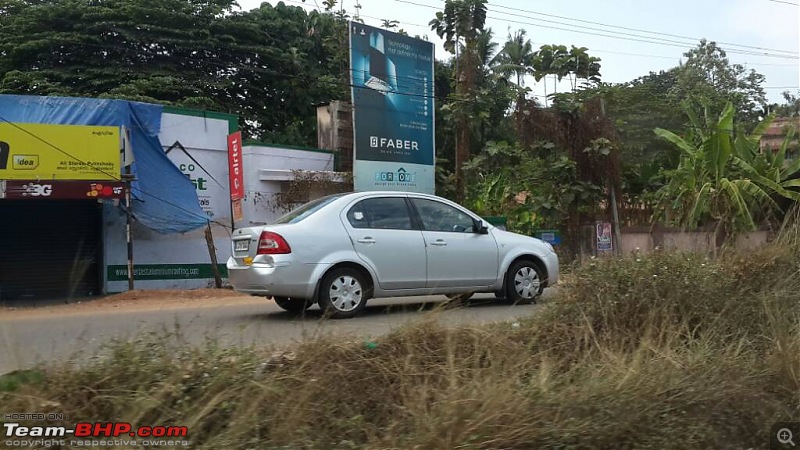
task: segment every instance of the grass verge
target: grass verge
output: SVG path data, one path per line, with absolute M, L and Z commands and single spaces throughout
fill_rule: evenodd
M 770 424 L 800 418 L 800 239 L 787 232 L 772 245 L 746 256 L 730 254 L 715 262 L 694 255 L 659 253 L 644 257 L 591 263 L 577 269 L 569 286 L 535 316 L 516 324 L 503 323 L 477 327 L 444 328 L 433 320 L 425 320 L 379 338 L 372 344 L 315 338 L 279 353 L 256 348 L 223 348 L 211 342 L 199 349 L 171 343 L 170 336 L 154 335 L 112 345 L 110 357 L 83 364 L 40 368 L 34 377 L 13 377 L 12 388 L 0 389 L 0 403 L 9 411 L 59 410 L 74 420 L 131 422 L 140 425 L 186 425 L 194 448 L 257 449 L 593 449 L 768 448 Z

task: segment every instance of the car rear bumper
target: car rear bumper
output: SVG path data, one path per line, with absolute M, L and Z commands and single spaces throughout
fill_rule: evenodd
M 228 270 L 229 281 L 235 291 L 256 295 L 303 298 L 312 299 L 317 281 L 312 279 L 313 265 L 296 264 L 286 261 L 271 263 L 254 263 L 250 265 L 241 265 L 236 258 L 229 258 L 226 265 Z

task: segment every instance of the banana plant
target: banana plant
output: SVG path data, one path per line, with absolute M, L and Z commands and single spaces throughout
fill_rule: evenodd
M 743 159 L 740 153 L 743 144 L 737 144 L 734 139 L 734 108 L 729 102 L 718 119 L 707 129 L 691 108 L 687 108 L 692 130 L 688 140 L 667 130 L 658 128 L 654 133 L 677 146 L 682 153 L 678 168 L 667 173 L 671 181 L 660 190 L 660 200 L 666 211 L 670 211 L 681 225 L 691 227 L 709 223 L 716 223 L 716 236 L 755 229 L 758 212 L 777 210 L 778 206 L 771 194 L 777 191 L 762 179 L 753 177 L 755 173 L 739 170 Z M 749 144 L 759 138 L 753 136 L 744 138 Z M 711 118 L 708 109 L 704 107 L 705 119 Z
M 796 189 L 800 187 L 800 157 L 791 161 L 786 159 L 786 155 L 789 148 L 794 139 L 796 130 L 792 127 L 789 128 L 778 150 L 774 152 L 769 149 L 760 152 L 760 140 L 763 134 L 773 122 L 774 114 L 766 119 L 762 121 L 750 136 L 745 136 L 741 131 L 737 134 L 735 145 L 737 153 L 735 163 L 743 172 L 761 186 L 774 191 L 777 195 L 797 202 L 800 201 L 800 193 Z

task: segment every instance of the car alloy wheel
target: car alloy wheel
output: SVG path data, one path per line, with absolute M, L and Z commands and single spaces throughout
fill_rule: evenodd
M 516 262 L 512 265 L 507 273 L 506 284 L 506 296 L 505 300 L 513 304 L 523 304 L 535 302 L 536 298 L 541 295 L 544 289 L 544 277 L 539 267 L 535 263 L 525 260 Z
M 355 277 L 344 275 L 335 279 L 330 286 L 329 291 L 329 296 L 331 303 L 338 311 L 345 312 L 349 312 L 353 310 L 362 302 L 363 296 L 363 289 L 360 283 Z
M 332 270 L 324 276 L 319 288 L 319 294 L 318 303 L 324 314 L 333 318 L 348 318 L 357 315 L 364 307 L 369 296 L 368 287 L 361 272 L 353 268 L 343 267 Z
M 530 265 L 519 269 L 514 276 L 514 288 L 518 296 L 526 300 L 531 300 L 538 294 L 541 283 L 538 273 Z

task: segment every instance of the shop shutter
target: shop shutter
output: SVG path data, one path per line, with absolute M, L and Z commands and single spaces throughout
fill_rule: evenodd
M 41 299 L 69 299 L 96 295 L 101 292 L 102 218 L 101 204 L 92 200 L 0 200 L 0 301 L 35 301 Z

